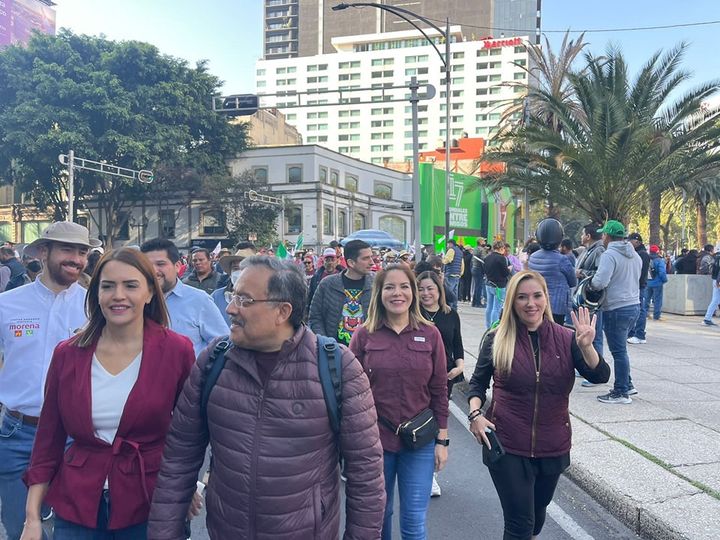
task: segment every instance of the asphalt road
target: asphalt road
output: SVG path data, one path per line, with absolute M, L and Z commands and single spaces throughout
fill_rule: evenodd
M 451 414 L 449 427 L 451 439 L 449 462 L 439 478 L 443 496 L 431 499 L 427 525 L 429 540 L 441 539 L 458 540 L 481 539 L 486 540 L 501 539 L 503 534 L 502 509 L 486 467 L 482 464 L 480 447 L 463 423 Z M 617 540 L 636 539 L 636 535 L 569 480 L 562 477 L 552 503 L 549 508 L 547 521 L 540 538 L 545 540 Z M 209 538 L 204 528 L 204 513 L 193 521 L 193 540 L 205 540 Z M 455 392 L 453 410 L 462 418 L 466 407 L 461 392 Z M 400 539 L 396 496 L 394 538 Z

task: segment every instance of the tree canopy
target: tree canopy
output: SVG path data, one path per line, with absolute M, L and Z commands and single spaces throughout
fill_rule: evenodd
M 134 169 L 153 169 L 156 181 L 151 187 L 94 173 L 80 173 L 75 183 L 76 200 L 89 195 L 97 197 L 107 216 L 106 233 L 112 237 L 118 210 L 138 199 L 149 189 L 175 193 L 196 187 L 199 179 L 215 175 L 228 175 L 226 160 L 246 148 L 246 127 L 242 124 L 232 124 L 211 110 L 211 96 L 217 94 L 221 81 L 209 72 L 204 61 L 191 68 L 184 60 L 162 54 L 152 45 L 136 41 L 116 42 L 102 38 L 79 35 L 63 30 L 57 36 L 35 35 L 26 47 L 12 46 L 0 51 L 0 177 L 32 195 L 39 208 L 51 208 L 56 219 L 65 219 L 67 184 L 64 167 L 58 162 L 58 155 L 72 149 L 77 156 Z
M 500 149 L 486 154 L 486 160 L 506 162 L 506 171 L 493 179 L 497 185 L 528 189 L 532 195 L 545 198 L 552 195 L 561 203 L 580 209 L 593 220 L 619 219 L 626 222 L 632 210 L 639 208 L 653 190 L 658 192 L 710 174 L 720 166 L 718 111 L 702 111 L 700 104 L 720 88 L 718 82 L 709 82 L 692 89 L 675 101 L 671 101 L 679 86 L 690 76 L 680 68 L 685 45 L 681 45 L 664 54 L 656 53 L 645 64 L 635 79 L 631 79 L 623 54 L 619 49 L 611 48 L 601 58 L 585 53 L 583 69 L 567 71 L 566 76 L 569 86 L 565 92 L 552 92 L 542 86 L 528 88 L 529 105 L 525 119 L 500 136 Z

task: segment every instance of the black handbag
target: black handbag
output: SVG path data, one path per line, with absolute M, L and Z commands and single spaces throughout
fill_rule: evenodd
M 399 437 L 403 444 L 407 449 L 414 450 L 421 448 L 434 441 L 439 432 L 439 426 L 432 410 L 426 408 L 413 418 L 402 423 L 396 426 L 384 417 L 379 417 L 380 421 L 395 433 Z

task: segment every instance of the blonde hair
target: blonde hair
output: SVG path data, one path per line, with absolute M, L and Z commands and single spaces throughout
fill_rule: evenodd
M 424 318 L 421 313 L 419 305 L 417 284 L 413 273 L 407 265 L 403 264 L 390 264 L 384 269 L 378 272 L 373 283 L 371 298 L 368 309 L 368 314 L 365 323 L 362 325 L 371 333 L 375 332 L 386 320 L 386 310 L 382 302 L 382 289 L 385 283 L 388 273 L 392 271 L 401 271 L 408 279 L 412 292 L 412 297 L 411 304 L 409 308 L 409 318 L 410 326 L 414 329 L 418 329 L 421 324 L 432 326 L 432 323 Z
M 514 304 L 520 284 L 528 279 L 536 280 L 540 285 L 546 300 L 546 306 L 542 319 L 553 321 L 547 285 L 542 275 L 534 271 L 524 270 L 514 275 L 510 280 L 507 286 L 507 292 L 502 315 L 500 322 L 495 332 L 492 351 L 494 368 L 500 373 L 508 376 L 511 372 L 517 336 L 517 327 L 520 322 L 514 310 Z

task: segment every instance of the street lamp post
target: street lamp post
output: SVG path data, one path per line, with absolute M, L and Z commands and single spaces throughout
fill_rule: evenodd
M 450 224 L 450 192 L 451 188 L 450 157 L 451 133 L 450 129 L 451 99 L 451 67 L 450 44 L 450 29 L 449 18 L 446 18 L 446 30 L 442 30 L 430 20 L 416 13 L 404 8 L 372 2 L 357 2 L 343 3 L 331 7 L 334 12 L 352 7 L 356 8 L 371 7 L 387 11 L 404 20 L 416 29 L 428 40 L 435 50 L 443 63 L 445 74 L 446 107 L 445 166 L 445 220 L 444 227 L 445 246 L 449 240 Z M 445 39 L 445 54 L 441 53 L 431 38 L 412 20 L 408 16 L 418 19 L 439 33 Z

